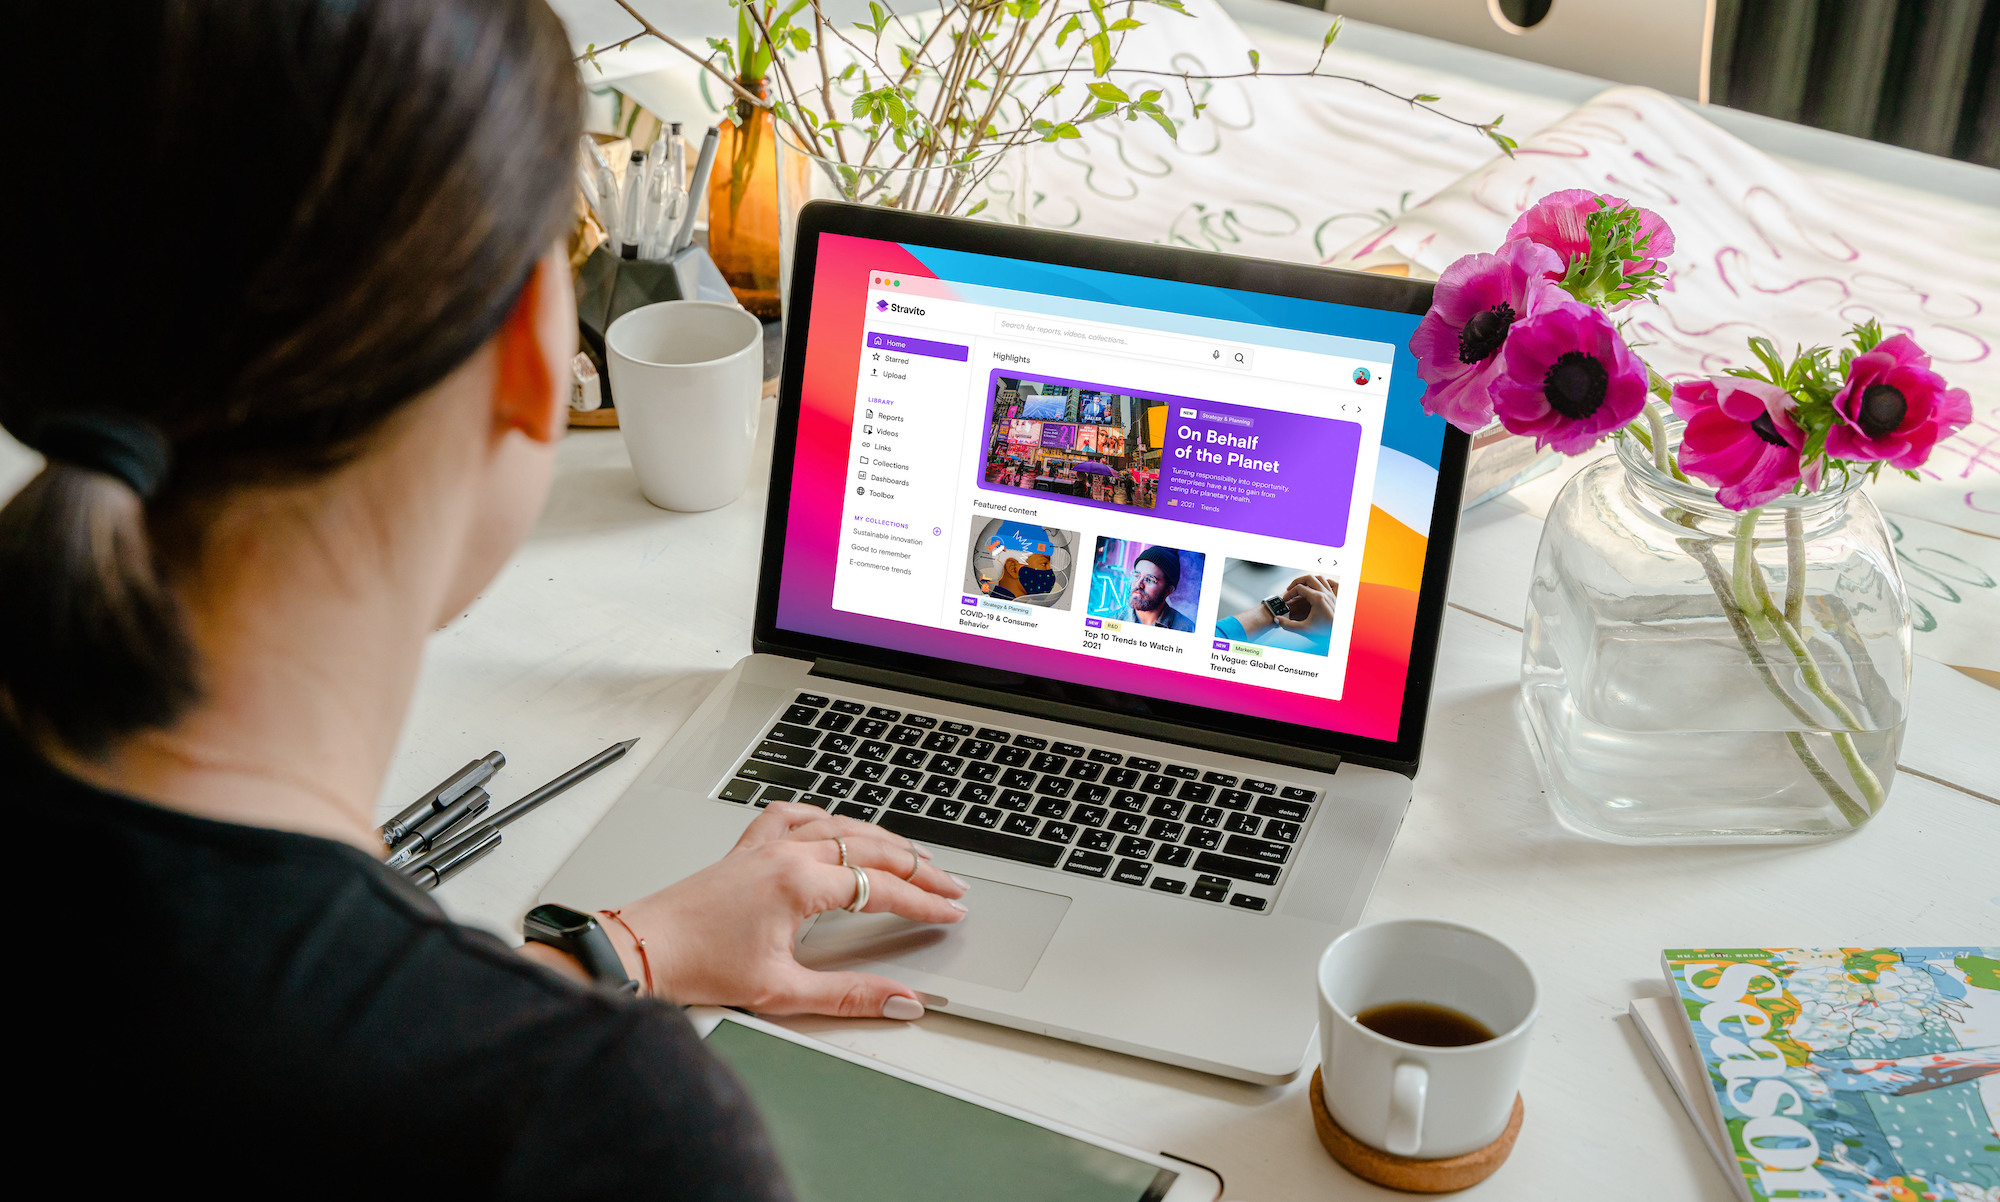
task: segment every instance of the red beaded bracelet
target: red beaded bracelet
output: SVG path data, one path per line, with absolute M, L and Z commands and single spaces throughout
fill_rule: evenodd
M 645 942 L 622 917 L 621 912 L 617 910 L 599 910 L 600 914 L 617 922 L 634 939 L 641 962 L 646 996 L 652 996 L 654 992 L 653 978 Z

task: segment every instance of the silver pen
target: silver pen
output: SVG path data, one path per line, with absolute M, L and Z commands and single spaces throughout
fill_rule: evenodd
M 712 125 L 705 134 L 690 183 L 688 199 L 679 230 L 669 248 L 668 257 L 672 257 L 692 242 L 695 218 L 716 154 L 720 131 Z

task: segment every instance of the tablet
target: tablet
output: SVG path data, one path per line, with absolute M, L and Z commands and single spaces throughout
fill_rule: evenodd
M 827 1045 L 755 1018 L 720 1009 L 695 1008 L 687 1014 L 712 1051 L 736 1073 L 758 1108 L 799 1202 L 990 1202 L 1214 1202 L 1221 1193 L 1222 1181 L 1209 1170 L 1130 1147 Z

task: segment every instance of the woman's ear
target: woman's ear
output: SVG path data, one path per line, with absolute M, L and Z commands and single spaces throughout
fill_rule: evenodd
M 574 300 L 565 256 L 554 250 L 540 259 L 495 338 L 496 370 L 493 402 L 496 436 L 515 429 L 536 442 L 549 443 L 559 437 L 566 425 L 568 365 L 575 353 L 576 327 Z

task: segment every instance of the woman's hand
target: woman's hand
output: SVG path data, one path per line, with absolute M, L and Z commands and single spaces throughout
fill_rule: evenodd
M 1292 581 L 1282 596 L 1289 609 L 1288 616 L 1277 619 L 1277 624 L 1286 629 L 1309 636 L 1331 631 L 1337 597 L 1337 582 L 1323 576 L 1303 575 Z
M 922 922 L 953 923 L 964 917 L 966 883 L 931 865 L 927 853 L 899 835 L 804 804 L 775 802 L 756 816 L 730 852 L 713 865 L 621 910 L 620 915 L 644 941 L 655 993 L 679 1003 L 735 1005 L 768 1014 L 817 1013 L 849 1017 L 918 1018 L 924 1010 L 915 990 L 871 973 L 811 971 L 798 963 L 792 950 L 799 924 L 815 914 L 848 906 L 858 893 L 855 873 L 841 866 L 837 836 L 846 843 L 849 865 L 867 870 L 870 887 L 866 913 L 890 912 Z M 643 979 L 643 967 L 632 938 L 616 921 L 603 921 L 634 979 Z

